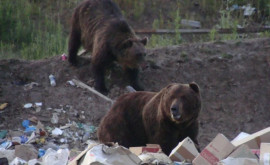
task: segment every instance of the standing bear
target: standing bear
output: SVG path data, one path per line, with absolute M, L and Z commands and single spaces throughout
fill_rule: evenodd
M 159 144 L 165 154 L 169 155 L 172 149 L 177 146 L 177 144 L 185 138 L 190 137 L 199 148 L 197 137 L 199 128 L 198 123 L 198 118 L 201 107 L 201 100 L 199 88 L 196 83 L 184 84 L 175 84 L 171 84 L 164 88 L 158 92 L 149 92 L 143 91 L 126 94 L 118 98 L 118 99 L 113 106 L 104 117 L 101 122 L 97 133 L 99 141 L 103 143 L 110 142 L 117 142 L 125 147 L 138 146 L 143 146 L 147 144 Z
M 87 52 L 92 52 L 91 65 L 95 81 L 95 88 L 102 93 L 107 93 L 107 89 L 105 85 L 105 72 L 109 65 L 115 61 L 119 63 L 125 71 L 130 81 L 130 84 L 137 90 L 143 90 L 138 80 L 139 65 L 144 61 L 144 56 L 146 55 L 145 46 L 147 42 L 147 38 L 139 39 L 133 30 L 125 20 L 118 6 L 110 0 L 86 0 L 79 5 L 74 11 L 71 22 L 71 30 L 69 38 L 68 51 L 68 60 L 71 64 L 76 66 L 77 62 L 77 52 L 81 45 L 85 48 Z

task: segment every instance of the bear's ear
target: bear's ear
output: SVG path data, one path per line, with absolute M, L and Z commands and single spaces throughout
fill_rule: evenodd
M 133 45 L 133 41 L 129 39 L 125 41 L 121 44 L 120 49 L 125 49 L 129 48 Z
M 195 82 L 191 82 L 189 85 L 190 88 L 197 93 L 199 93 L 200 89 L 199 91 L 199 87 Z
M 147 44 L 148 40 L 148 39 L 149 38 L 145 37 L 141 40 L 141 44 L 142 42 L 144 46 Z

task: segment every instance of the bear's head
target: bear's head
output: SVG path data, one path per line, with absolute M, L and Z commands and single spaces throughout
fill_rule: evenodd
M 119 53 L 117 54 L 117 58 L 118 62 L 122 65 L 123 68 L 131 68 L 131 69 L 135 68 L 139 68 L 139 66 L 142 66 L 142 68 L 145 64 L 145 58 L 146 54 L 145 45 L 147 44 L 147 40 L 148 40 L 146 37 L 142 39 L 134 38 L 130 38 L 122 42 L 119 47 Z
M 163 89 L 163 94 L 161 102 L 163 111 L 163 115 L 165 113 L 166 118 L 170 118 L 170 120 L 176 123 L 179 123 L 188 122 L 198 118 L 199 113 L 201 108 L 201 102 L 199 86 L 195 83 L 193 82 L 189 84 L 171 84 L 167 86 L 167 87 Z

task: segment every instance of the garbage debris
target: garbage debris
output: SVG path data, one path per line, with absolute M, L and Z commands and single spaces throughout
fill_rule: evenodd
M 171 159 L 168 156 L 161 152 L 154 153 L 150 152 L 145 152 L 147 153 L 144 153 L 140 155 L 139 154 L 139 158 L 142 160 L 142 164 L 155 165 L 171 165 L 173 163 Z
M 62 61 L 63 61 L 67 60 L 67 56 L 64 52 L 61 56 Z
M 8 103 L 2 103 L 0 106 L 0 110 L 4 110 L 8 105 Z
M 53 162 L 53 165 L 66 165 L 68 161 L 69 154 L 69 150 L 67 149 L 60 149 L 56 151 L 50 148 L 46 151 L 46 152 L 44 156 L 42 158 L 43 165 L 51 165 Z
M 11 162 L 14 158 L 15 160 L 15 150 L 9 150 L 2 148 L 0 148 L 0 158 L 5 158 L 9 161 L 7 162 Z
M 55 85 L 56 87 L 56 83 L 54 75 L 51 74 L 49 75 L 50 85 L 54 87 Z
M 235 146 L 222 134 L 218 134 L 213 140 L 212 142 L 205 147 L 202 151 L 192 162 L 195 165 L 211 165 L 215 164 L 221 160 L 222 160 L 228 156 L 235 148 Z
M 130 147 L 129 150 L 133 153 L 138 156 L 143 153 L 146 152 L 150 152 L 155 153 L 160 152 L 162 151 L 160 145 L 156 144 L 147 144 L 146 146 L 138 147 Z
M 258 160 L 249 158 L 235 158 L 229 157 L 217 163 L 217 165 L 259 165 L 259 164 Z
M 58 136 L 63 134 L 63 131 L 61 129 L 57 128 L 55 128 L 52 132 L 53 137 L 54 136 Z
M 52 115 L 51 122 L 53 124 L 57 124 L 59 119 L 58 117 L 58 113 L 52 113 L 53 117 Z
M 269 142 L 270 144 L 270 127 L 266 128 L 262 130 L 250 135 L 245 138 L 241 139 L 242 140 L 233 141 L 232 144 L 237 147 L 244 144 L 248 145 L 251 149 L 259 149 L 260 147 L 260 143 L 265 142 Z
M 187 26 L 195 28 L 201 28 L 201 23 L 199 21 L 191 20 L 181 19 L 181 23 L 183 26 Z
M 39 86 L 39 84 L 35 82 L 31 82 L 31 83 L 24 85 L 24 90 L 29 90 L 33 88 L 35 86 Z
M 2 139 L 6 137 L 8 131 L 7 130 L 3 130 L 1 131 L 0 132 L 0 139 Z
M 171 152 L 169 156 L 171 160 L 176 161 L 183 161 L 192 162 L 195 157 L 199 155 L 199 153 L 196 148 L 193 141 L 188 137 L 187 137 L 174 148 Z
M 72 86 L 75 86 L 75 84 L 72 80 L 68 80 L 70 81 L 67 81 L 67 85 L 68 84 Z
M 34 106 L 33 105 L 32 103 L 28 103 L 24 105 L 25 110 L 26 109 L 28 109 Z
M 260 164 L 262 165 L 266 165 L 270 163 L 270 143 L 261 143 L 260 148 Z
M 88 165 L 101 164 L 120 165 L 137 165 L 141 163 L 141 161 L 138 156 L 132 153 L 127 149 L 123 147 L 116 144 L 116 145 L 110 147 L 103 144 L 93 144 L 92 146 L 87 148 L 83 153 L 84 154 L 79 154 L 74 160 L 69 163 L 69 165 Z M 81 157 L 85 156 L 84 157 L 84 158 Z
M 24 144 L 22 145 L 16 145 L 15 148 L 15 156 L 20 158 L 26 161 L 28 161 L 32 159 L 34 159 L 38 157 L 38 152 L 32 145 L 28 144 Z

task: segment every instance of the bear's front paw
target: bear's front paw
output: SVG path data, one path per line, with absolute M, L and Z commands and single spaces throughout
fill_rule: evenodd
M 130 85 L 137 91 L 144 91 L 144 89 L 140 84 L 136 83 L 137 84 Z
M 104 95 L 107 95 L 108 93 L 108 91 L 106 87 L 103 87 L 96 85 L 94 87 L 96 90 Z

